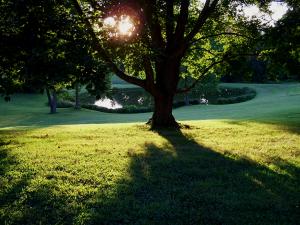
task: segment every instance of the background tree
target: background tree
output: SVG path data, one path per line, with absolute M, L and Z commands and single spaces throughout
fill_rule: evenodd
M 246 40 L 243 46 L 238 46 L 232 50 L 236 52 L 244 51 L 244 49 L 248 49 L 249 52 L 253 52 L 255 54 L 247 56 L 241 55 L 228 61 L 228 63 L 222 67 L 222 81 L 229 82 L 260 82 L 295 80 L 299 80 L 300 58 L 300 49 L 299 38 L 300 40 L 299 26 L 300 20 L 299 1 L 284 1 L 288 6 L 288 10 L 286 14 L 272 26 L 267 26 L 262 29 L 263 32 L 257 33 L 257 41 L 253 42 L 249 45 Z
M 11 94 L 15 91 L 16 84 L 29 87 L 30 89 L 37 90 L 45 89 L 47 94 L 51 113 L 55 113 L 56 109 L 57 99 L 56 94 L 57 90 L 62 88 L 76 80 L 76 82 L 93 82 L 94 77 L 91 73 L 97 72 L 97 78 L 95 82 L 100 91 L 104 91 L 108 86 L 104 79 L 107 70 L 101 62 L 94 57 L 95 53 L 91 48 L 91 39 L 87 36 L 84 28 L 74 14 L 70 13 L 70 5 L 64 3 L 60 1 L 47 0 L 47 1 L 18 0 L 16 1 L 2 1 L 0 7 L 2 18 L 0 19 L 1 29 L 1 83 L 2 93 Z M 88 69 L 92 64 L 94 69 Z M 102 85 L 98 84 L 103 81 Z
M 178 125 L 172 114 L 172 108 L 173 98 L 176 93 L 190 90 L 195 84 L 183 90 L 178 90 L 178 83 L 182 76 L 180 72 L 181 65 L 185 64 L 190 72 L 194 69 L 196 77 L 203 76 L 215 66 L 225 61 L 230 57 L 227 51 L 231 43 L 238 42 L 247 36 L 251 38 L 253 29 L 258 25 L 257 21 L 248 21 L 236 11 L 237 6 L 242 4 L 259 3 L 261 1 L 230 1 L 208 0 L 204 2 L 191 0 L 172 0 L 168 1 L 158 0 L 120 1 L 116 0 L 110 1 L 82 1 L 72 0 L 74 7 L 84 22 L 88 31 L 94 42 L 94 47 L 114 72 L 118 76 L 126 81 L 137 85 L 143 88 L 153 96 L 155 104 L 154 111 L 151 121 L 153 127 L 177 127 Z M 132 20 L 135 30 L 127 36 L 117 31 L 105 29 L 103 22 L 108 16 L 118 24 L 128 16 Z M 118 66 L 121 61 L 125 66 L 125 70 L 121 70 Z M 198 55 L 192 52 L 198 48 Z M 261 3 L 261 7 L 267 6 Z
M 264 59 L 268 64 L 268 72 L 271 80 L 285 80 L 289 79 L 300 80 L 300 73 L 299 75 L 300 67 L 300 25 L 300 2 L 292 4 L 290 9 L 283 18 L 278 21 L 275 26 L 267 30 L 264 36 L 265 40 L 265 44 Z

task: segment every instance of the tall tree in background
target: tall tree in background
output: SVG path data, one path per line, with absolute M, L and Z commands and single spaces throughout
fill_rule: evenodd
M 264 35 L 265 45 L 266 50 L 264 52 L 265 59 L 268 63 L 268 71 L 270 75 L 273 80 L 278 80 L 295 79 L 300 80 L 300 39 L 300 2 L 291 2 L 291 7 L 284 17 L 277 22 L 275 26 L 267 30 Z
M 178 90 L 178 83 L 182 76 L 181 71 L 182 64 L 186 66 L 188 71 L 196 77 L 203 76 L 216 66 L 230 57 L 227 51 L 231 44 L 238 43 L 246 37 L 255 36 L 257 21 L 248 21 L 242 16 L 238 14 L 237 6 L 244 4 L 262 3 L 259 1 L 250 0 L 236 1 L 206 0 L 205 2 L 196 0 L 130 0 L 124 1 L 114 0 L 110 1 L 78 0 L 72 0 L 74 7 L 84 23 L 94 42 L 94 47 L 114 72 L 118 76 L 126 81 L 139 86 L 143 88 L 153 96 L 155 104 L 153 116 L 150 121 L 153 127 L 179 127 L 172 114 L 172 107 L 174 94 L 192 89 L 195 83 L 183 90 Z M 111 24 L 122 26 L 122 19 L 126 18 L 134 24 L 134 30 L 127 35 L 122 33 L 122 28 L 118 31 L 110 30 L 105 27 L 105 18 L 109 18 Z M 120 64 L 124 65 L 124 69 L 120 69 Z
M 77 82 L 94 83 L 99 91 L 104 91 L 108 86 L 104 79 L 107 69 L 99 59 L 94 57 L 95 53 L 91 46 L 91 40 L 84 28 L 75 15 L 71 13 L 70 6 L 66 2 L 47 0 L 43 1 L 23 0 L 16 0 L 14 1 L 1 1 L 0 9 L 1 13 L 0 24 L 1 33 L 0 38 L 1 49 L 0 51 L 1 55 L 0 66 L 1 70 L 0 79 L 1 83 L 0 90 L 8 95 L 15 91 L 16 84 L 30 86 L 31 89 L 38 90 L 45 89 L 47 94 L 51 113 L 56 113 L 56 93 L 58 89 L 68 85 L 75 80 Z M 97 71 L 97 80 L 94 75 Z
M 228 63 L 222 67 L 222 81 L 229 82 L 254 82 L 258 83 L 265 82 L 274 82 L 290 80 L 300 80 L 299 74 L 300 66 L 300 26 L 299 28 L 300 20 L 300 1 L 284 1 L 288 6 L 288 10 L 285 15 L 271 26 L 267 26 L 263 28 L 263 32 L 257 33 L 257 41 L 251 44 L 247 48 L 248 43 L 246 42 L 240 46 L 236 46 L 231 50 L 234 52 L 244 51 L 244 49 L 249 49 L 249 52 L 255 53 L 253 55 L 243 56 L 242 54 L 238 54 L 239 56 L 228 61 Z

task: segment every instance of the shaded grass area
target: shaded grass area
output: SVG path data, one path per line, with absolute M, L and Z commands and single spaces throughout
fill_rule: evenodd
M 102 125 L 58 126 L 35 129 L 13 129 L 0 131 L 1 142 L 0 197 L 0 222 L 8 224 L 296 224 L 299 220 L 300 194 L 299 190 L 300 158 L 300 140 L 299 136 L 300 126 L 295 126 L 294 132 L 277 125 L 248 122 L 229 121 L 218 121 L 189 122 L 191 128 L 178 131 L 163 130 L 158 132 L 150 131 L 145 125 Z
M 148 127 L 133 122 L 146 121 L 152 114 L 121 115 L 95 112 L 84 110 L 78 112 L 71 109 L 61 110 L 55 115 L 49 115 L 44 96 L 34 95 L 17 95 L 9 105 L 0 101 L 0 172 L 0 224 L 179 224 L 297 224 L 300 219 L 300 104 L 300 84 L 286 84 L 282 85 L 247 85 L 257 91 L 257 97 L 249 102 L 225 106 L 191 106 L 174 110 L 175 117 L 192 127 L 178 131 L 163 130 L 158 132 L 150 131 Z M 120 122 L 126 122 L 129 124 L 116 124 Z

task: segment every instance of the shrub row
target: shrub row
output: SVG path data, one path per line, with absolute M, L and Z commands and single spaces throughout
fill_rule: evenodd
M 66 100 L 58 100 L 57 103 L 57 108 L 67 108 L 74 107 L 74 102 Z
M 91 104 L 85 104 L 80 107 L 84 108 L 97 111 L 111 113 L 142 113 L 149 112 L 153 111 L 153 108 L 147 107 L 140 107 L 133 105 L 132 105 L 117 109 L 110 109 Z
M 227 88 L 223 87 L 219 89 L 219 93 L 222 93 L 224 97 L 218 97 L 212 104 L 231 104 L 238 103 L 250 100 L 256 96 L 256 92 L 252 89 L 248 88 Z M 92 110 L 110 113 L 138 113 L 153 112 L 153 106 L 126 105 L 119 109 L 110 109 L 92 104 L 84 104 L 80 107 Z M 74 102 L 69 98 L 64 98 L 58 101 L 57 106 L 59 108 L 65 108 L 74 107 Z M 176 108 L 181 107 L 186 105 L 184 101 L 178 101 L 173 103 L 173 107 Z M 189 105 L 196 105 L 201 104 L 200 99 L 194 99 L 189 101 Z
M 231 104 L 243 102 L 253 99 L 256 95 L 256 93 L 250 93 L 252 94 L 247 94 L 239 96 L 227 98 L 218 98 L 217 100 L 217 104 Z
M 110 109 L 91 104 L 85 104 L 80 107 L 87 109 L 103 112 L 112 113 L 125 113 L 123 114 L 129 113 L 127 114 L 134 113 L 140 113 L 153 112 L 153 107 L 145 107 L 132 105 L 128 106 L 124 106 L 123 108 L 115 109 Z M 185 106 L 185 102 L 181 101 L 180 102 L 176 102 L 173 104 L 173 108 L 177 108 L 180 107 Z M 197 100 L 193 100 L 189 102 L 191 106 L 192 105 L 196 105 L 201 103 Z

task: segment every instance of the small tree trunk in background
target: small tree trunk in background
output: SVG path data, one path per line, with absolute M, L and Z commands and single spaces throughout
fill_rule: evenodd
M 76 109 L 80 109 L 80 104 L 79 95 L 79 91 L 80 87 L 79 86 L 79 82 L 76 82 L 75 85 L 75 104 L 74 108 Z
M 48 100 L 48 105 L 50 108 L 51 105 L 51 100 L 52 102 L 51 97 L 51 96 L 50 92 L 48 88 L 46 88 L 46 92 Z
M 48 100 L 48 104 L 50 108 L 50 112 L 51 114 L 55 114 L 57 112 L 56 107 L 57 109 L 57 100 L 56 91 L 54 90 L 53 89 L 52 94 L 51 96 L 51 92 L 47 87 L 46 90 Z
M 185 105 L 189 105 L 190 104 L 189 101 L 189 97 L 187 93 L 185 93 L 184 99 Z
M 53 89 L 52 94 L 53 98 L 52 99 L 52 112 L 55 113 L 57 112 L 57 96 L 56 91 L 57 90 Z
M 189 99 L 188 92 L 187 92 L 185 93 L 184 94 L 184 99 L 185 105 L 189 105 Z M 185 77 L 185 88 L 189 87 L 188 86 L 187 81 L 187 77 Z

